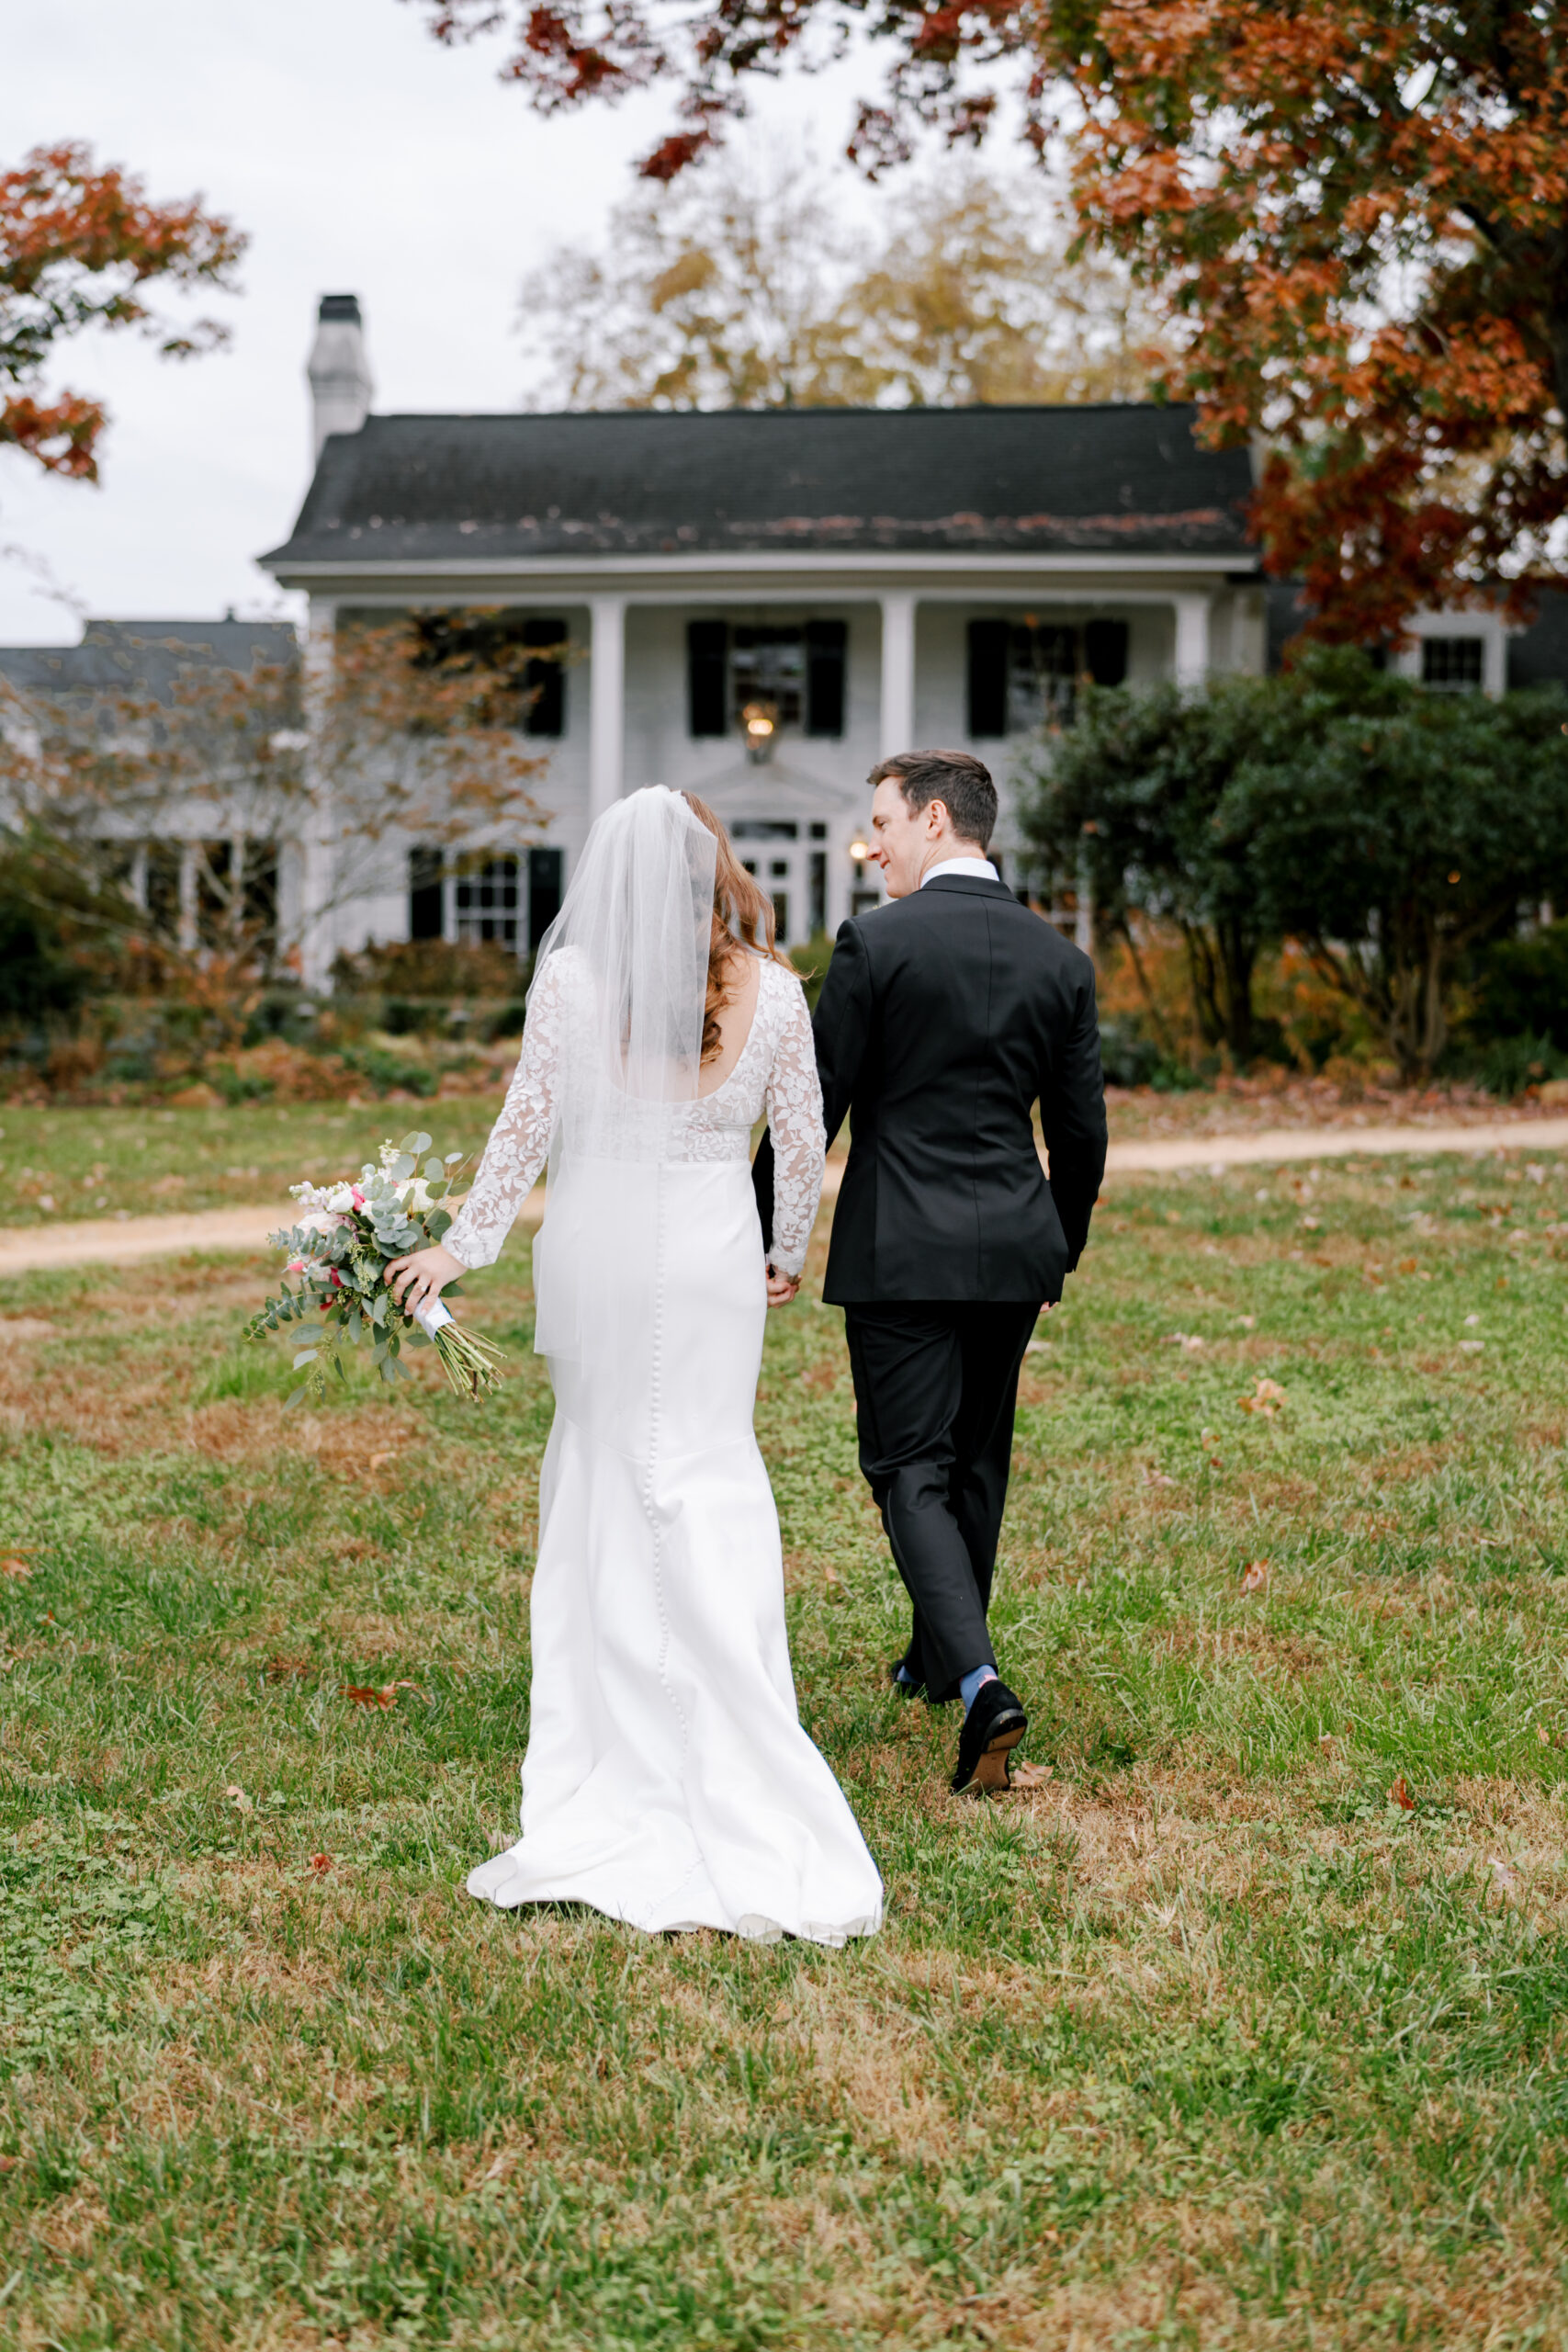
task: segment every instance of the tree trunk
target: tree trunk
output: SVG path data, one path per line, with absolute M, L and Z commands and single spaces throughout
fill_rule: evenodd
M 1123 917 L 1119 926 L 1127 948 L 1157 1044 L 1168 1063 L 1175 1066 L 1180 1058 L 1155 997 L 1145 969 L 1129 919 Z

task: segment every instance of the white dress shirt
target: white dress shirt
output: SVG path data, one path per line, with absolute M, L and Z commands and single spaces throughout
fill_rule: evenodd
M 999 876 L 994 865 L 987 857 L 958 856 L 944 860 L 928 869 L 921 878 L 919 888 L 939 875 L 960 875 L 998 881 Z

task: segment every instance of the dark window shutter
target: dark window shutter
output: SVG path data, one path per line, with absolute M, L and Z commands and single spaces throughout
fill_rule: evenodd
M 971 740 L 1004 737 L 1007 731 L 1007 686 L 1011 630 L 1009 622 L 995 620 L 973 620 L 968 626 L 968 667 L 967 730 Z
M 559 849 L 535 847 L 528 854 L 528 915 L 527 944 L 530 950 L 537 950 L 547 929 L 559 911 L 563 894 L 564 853 Z
M 525 731 L 529 737 L 559 738 L 564 734 L 564 670 L 560 654 L 569 634 L 564 620 L 533 616 L 524 624 L 523 641 L 527 648 L 558 649 L 553 652 L 540 652 L 527 661 L 524 684 L 530 698 L 525 718 Z
M 723 621 L 704 620 L 688 622 L 688 665 L 689 731 L 693 738 L 721 737 L 728 733 L 728 625 Z
M 806 628 L 807 683 L 807 734 L 813 737 L 841 737 L 844 726 L 846 624 L 840 620 L 808 621 Z
M 440 939 L 443 935 L 443 854 L 440 848 L 414 846 L 409 853 L 409 936 L 412 941 Z
M 1128 662 L 1129 624 L 1123 619 L 1098 618 L 1088 621 L 1084 632 L 1085 662 L 1090 677 L 1096 685 L 1105 687 L 1120 686 L 1126 678 Z

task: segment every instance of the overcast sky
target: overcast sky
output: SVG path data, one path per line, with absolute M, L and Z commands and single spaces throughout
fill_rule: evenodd
M 407 0 L 271 0 L 262 8 L 186 0 L 0 0 L 0 163 L 14 165 L 31 146 L 71 138 L 140 173 L 159 200 L 199 195 L 250 232 L 240 297 L 208 302 L 234 330 L 226 352 L 186 363 L 161 362 L 130 335 L 94 336 L 62 345 L 51 383 L 106 399 L 111 413 L 98 488 L 48 480 L 13 450 L 0 449 L 0 542 L 33 550 L 96 616 L 183 617 L 287 609 L 253 558 L 285 538 L 308 478 L 308 416 L 303 368 L 321 292 L 358 292 L 364 305 L 378 410 L 493 410 L 517 406 L 525 369 L 514 326 L 517 288 L 528 266 L 558 242 L 594 239 L 610 207 L 632 188 L 630 164 L 670 123 L 669 94 L 545 123 L 496 74 L 500 45 L 439 50 Z M 846 69 L 767 92 L 761 117 L 784 139 L 811 136 L 822 156 L 841 149 L 861 74 Z M 0 644 L 74 642 L 80 625 L 17 560 L 0 560 Z

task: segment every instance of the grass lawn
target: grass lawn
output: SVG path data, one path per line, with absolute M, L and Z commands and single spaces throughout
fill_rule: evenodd
M 479 1153 L 502 1099 L 499 1094 L 427 1103 L 373 1103 L 361 1108 L 259 1103 L 209 1111 L 153 1107 L 51 1110 L 0 1103 L 0 1228 L 104 1216 L 120 1210 L 141 1216 L 276 1201 L 288 1212 L 287 1187 L 306 1178 L 326 1182 L 375 1158 L 380 1140 L 438 1122 L 443 1148 Z
M 286 1424 L 286 1355 L 236 1350 L 235 1331 L 270 1270 L 235 1259 L 39 1275 L 5 1286 L 0 1406 L 0 2344 L 43 2346 L 1568 2346 L 1568 1915 L 1565 1615 L 1563 1163 L 1513 1157 L 1115 1182 L 1081 1276 L 1028 1357 L 997 1624 L 1003 1667 L 1033 1704 L 1032 1788 L 987 1809 L 945 1795 L 956 1724 L 885 1690 L 904 1607 L 858 1478 L 840 1317 L 808 1302 L 771 1319 L 759 1422 L 784 1523 L 801 1710 L 855 1803 L 888 1885 L 886 1933 L 841 1954 L 698 1936 L 650 1942 L 586 1914 L 491 1915 L 461 1892 L 469 1864 L 512 1836 L 527 1713 L 527 1589 L 548 1393 L 530 1343 L 526 1248 L 471 1283 L 470 1313 L 515 1351 L 516 1377 L 490 1407 L 465 1411 L 434 1381 L 389 1398 L 363 1387 Z M 265 1174 L 375 1148 L 375 1110 L 246 1113 Z M 446 1148 L 479 1138 L 483 1104 L 412 1111 Z

